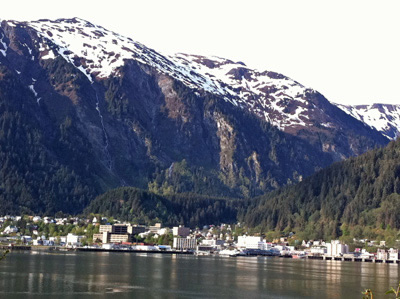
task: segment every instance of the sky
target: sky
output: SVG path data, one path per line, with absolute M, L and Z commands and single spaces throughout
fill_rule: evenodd
M 111 1 L 73 0 L 66 1 L 30 0 L 8 1 L 1 6 L 0 19 L 27 20 L 79 17 L 131 38 L 163 54 L 184 53 L 204 55 L 213 55 L 243 62 L 250 68 L 279 72 L 306 86 L 319 91 L 331 102 L 356 105 L 361 104 L 383 103 L 400 104 L 400 0 L 363 1 L 355 0 L 342 1 L 318 0 L 248 0 L 244 1 L 206 0 L 169 0 L 158 1 L 152 0 L 130 1 L 115 0 Z

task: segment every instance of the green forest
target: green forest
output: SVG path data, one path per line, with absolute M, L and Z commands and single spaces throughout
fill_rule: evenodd
M 236 221 L 239 209 L 242 205 L 241 200 L 233 199 L 215 198 L 189 193 L 181 194 L 161 195 L 131 187 L 123 187 L 111 190 L 99 196 L 94 200 L 90 204 L 85 211 L 87 215 L 91 213 L 107 216 L 111 216 L 117 219 L 142 224 L 153 224 L 161 221 L 164 225 L 171 226 L 180 224 L 192 227 L 221 223 L 232 223 Z
M 250 227 L 257 227 L 262 231 L 276 230 L 281 231 L 292 231 L 300 232 L 312 239 L 323 238 L 327 239 L 336 238 L 341 235 L 358 238 L 375 238 L 379 235 L 391 234 L 392 238 L 397 238 L 397 232 L 400 226 L 400 139 L 391 143 L 385 148 L 374 150 L 360 156 L 341 162 L 336 163 L 307 178 L 302 182 L 292 186 L 282 188 L 252 200 L 242 220 Z

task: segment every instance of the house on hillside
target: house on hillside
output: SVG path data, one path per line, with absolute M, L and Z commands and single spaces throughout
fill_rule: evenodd
M 3 234 L 9 234 L 16 233 L 18 232 L 18 228 L 17 227 L 13 225 L 10 225 L 4 229 Z

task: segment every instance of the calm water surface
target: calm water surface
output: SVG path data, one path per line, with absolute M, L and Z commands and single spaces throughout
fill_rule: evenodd
M 391 286 L 397 286 L 399 279 L 399 266 L 391 264 L 378 264 L 332 261 L 296 260 L 279 258 L 253 257 L 224 258 L 220 257 L 201 257 L 177 255 L 117 253 L 46 253 L 12 252 L 0 265 L 0 298 L 362 298 L 361 291 L 366 288 L 374 289 L 375 298 L 389 298 L 383 294 Z

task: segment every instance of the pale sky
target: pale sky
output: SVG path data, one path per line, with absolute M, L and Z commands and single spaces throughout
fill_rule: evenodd
M 218 56 L 245 63 L 252 68 L 279 72 L 309 87 L 316 89 L 326 96 L 329 101 L 346 104 L 370 104 L 374 102 L 400 104 L 400 0 L 361 1 L 355 0 L 340 1 L 312 0 L 256 0 L 229 1 L 221 0 L 127 1 L 115 0 L 111 1 L 73 0 L 66 1 L 44 0 L 20 0 L 1 3 L 0 19 L 28 20 L 79 17 L 129 37 L 165 54 L 180 52 L 194 54 Z

